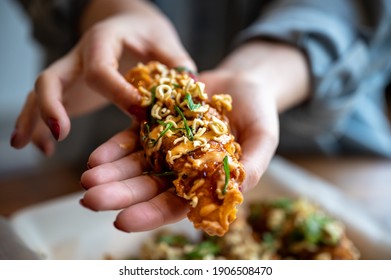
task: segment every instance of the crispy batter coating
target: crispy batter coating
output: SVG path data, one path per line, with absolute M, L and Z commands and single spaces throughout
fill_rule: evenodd
M 188 200 L 190 207 L 188 217 L 193 223 L 195 227 L 204 230 L 207 234 L 222 236 L 228 231 L 230 225 L 236 218 L 237 206 L 242 203 L 243 198 L 240 187 L 245 177 L 245 171 L 243 166 L 239 161 L 241 149 L 231 132 L 225 112 L 232 110 L 232 98 L 226 94 L 215 95 L 210 102 L 204 84 L 196 80 L 195 75 L 185 69 L 170 69 L 158 62 L 151 62 L 145 65 L 141 63 L 127 73 L 126 79 L 137 88 L 141 96 L 142 101 L 141 105 L 148 111 L 147 118 L 142 124 L 140 136 L 147 160 L 156 173 L 172 174 L 174 178 L 173 183 L 176 189 L 177 195 Z

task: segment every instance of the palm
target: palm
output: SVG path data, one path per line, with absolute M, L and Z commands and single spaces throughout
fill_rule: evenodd
M 200 79 L 207 85 L 206 90 L 209 94 L 226 93 L 230 94 L 233 99 L 233 110 L 228 113 L 232 129 L 242 147 L 243 155 L 241 160 L 245 166 L 247 174 L 247 178 L 242 189 L 247 190 L 255 186 L 263 172 L 266 168 L 275 150 L 278 140 L 278 117 L 276 107 L 273 100 L 267 93 L 263 92 L 263 86 L 249 76 L 243 76 L 221 71 L 211 71 L 200 74 Z

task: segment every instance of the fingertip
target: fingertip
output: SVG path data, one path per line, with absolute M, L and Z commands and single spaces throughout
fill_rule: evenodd
M 122 227 L 120 223 L 121 222 L 118 222 L 117 220 L 113 222 L 113 226 L 118 230 L 126 233 L 130 233 L 130 231 L 128 231 L 123 228 Z
M 97 212 L 99 211 L 93 208 L 89 205 L 87 204 L 84 198 L 83 198 L 79 200 L 79 204 L 83 207 L 92 211 Z
M 20 134 L 16 128 L 15 128 L 11 135 L 10 140 L 10 145 L 14 148 L 18 149 L 24 146 L 20 138 Z
M 31 138 L 30 133 L 26 133 L 24 130 L 17 127 L 15 127 L 15 128 L 11 135 L 10 140 L 10 146 L 16 149 L 21 149 L 25 147 L 31 140 Z
M 63 141 L 69 134 L 71 127 L 70 121 L 68 117 L 65 112 L 65 117 L 57 116 L 44 116 L 46 125 L 49 129 L 54 140 L 58 142 Z
M 55 150 L 55 146 L 54 145 L 51 141 L 48 141 L 44 143 L 40 142 L 35 144 L 38 149 L 46 156 L 48 157 L 53 155 Z

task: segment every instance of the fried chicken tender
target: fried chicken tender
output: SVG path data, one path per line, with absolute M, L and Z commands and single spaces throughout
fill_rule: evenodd
M 145 65 L 141 63 L 127 73 L 126 79 L 137 88 L 141 96 L 141 105 L 147 109 L 147 119 L 142 122 L 140 136 L 147 160 L 150 164 L 156 175 L 172 175 L 177 195 L 189 201 L 190 209 L 188 216 L 189 220 L 193 222 L 195 228 L 201 229 L 210 235 L 223 236 L 228 230 L 230 225 L 236 218 L 237 206 L 242 203 L 243 198 L 240 187 L 245 177 L 245 171 L 243 166 L 239 161 L 242 149 L 231 132 L 228 119 L 224 112 L 232 110 L 232 98 L 226 94 L 214 95 L 210 101 L 205 90 L 205 85 L 197 80 L 195 76 L 188 70 L 179 68 L 171 69 L 158 62 L 151 62 Z

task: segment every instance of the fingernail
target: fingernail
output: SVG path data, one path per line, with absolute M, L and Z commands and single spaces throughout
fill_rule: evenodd
M 198 81 L 198 78 L 195 73 L 191 72 L 189 72 L 189 77 L 193 79 L 195 83 L 196 82 Z
M 16 145 L 18 134 L 16 129 L 15 129 L 12 134 L 10 140 L 10 144 L 12 147 L 16 147 Z
M 47 122 L 52 134 L 56 141 L 58 141 L 60 134 L 60 127 L 58 121 L 53 118 L 49 118 Z
M 86 208 L 95 212 L 99 212 L 98 211 L 89 207 L 85 204 L 84 199 L 80 199 L 79 202 L 80 205 Z
M 147 119 L 147 111 L 143 108 L 139 106 L 135 105 L 131 105 L 130 107 L 129 105 L 128 112 L 129 114 L 134 117 L 139 121 L 142 121 Z
M 81 182 L 80 181 L 80 186 L 85 190 L 87 190 L 87 187 Z
M 113 221 L 115 222 L 113 224 L 116 229 L 123 232 L 129 233 L 131 232 L 128 232 L 119 227 L 117 221 Z
M 79 202 L 80 205 L 84 207 L 86 207 L 86 206 L 83 199 L 80 199 Z
M 37 143 L 37 145 L 36 145 L 39 150 L 44 154 L 46 154 L 46 150 L 44 145 L 41 143 Z

